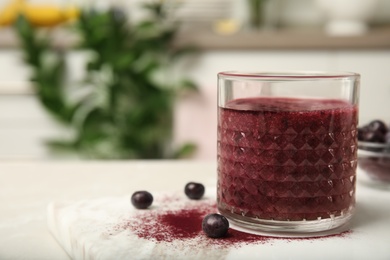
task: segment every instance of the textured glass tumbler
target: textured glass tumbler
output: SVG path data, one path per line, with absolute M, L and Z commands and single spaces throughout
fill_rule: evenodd
M 360 78 L 359 74 L 343 72 L 315 72 L 305 71 L 278 73 L 271 72 L 257 73 L 223 72 L 218 74 L 218 136 L 217 151 L 218 169 L 217 204 L 219 212 L 228 218 L 233 228 L 253 233 L 281 236 L 313 236 L 335 232 L 349 222 L 354 212 L 357 162 L 357 141 L 358 105 Z

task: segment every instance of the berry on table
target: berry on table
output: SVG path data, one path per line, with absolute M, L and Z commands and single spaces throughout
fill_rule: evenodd
M 227 233 L 229 228 L 229 223 L 227 219 L 222 215 L 214 213 L 208 215 L 203 219 L 202 224 L 202 228 L 208 237 L 215 238 L 220 238 L 226 236 Z
M 133 193 L 131 197 L 131 202 L 134 207 L 138 209 L 145 209 L 152 205 L 153 201 L 153 197 L 151 193 L 147 191 L 137 191 Z
M 190 182 L 186 184 L 184 191 L 188 198 L 195 200 L 198 200 L 202 198 L 205 192 L 205 188 L 203 184 L 194 182 Z

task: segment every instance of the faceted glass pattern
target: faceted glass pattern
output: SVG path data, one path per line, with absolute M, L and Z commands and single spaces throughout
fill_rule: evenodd
M 290 107 L 294 100 L 278 100 L 279 103 L 289 103 L 289 110 L 285 106 L 269 109 L 270 99 L 262 98 L 233 101 L 225 108 L 219 108 L 218 123 L 218 206 L 220 210 L 227 211 L 240 216 L 268 220 L 294 221 L 323 219 L 340 216 L 351 211 L 355 203 L 355 191 L 357 159 L 357 108 L 345 102 L 332 100 L 319 101 L 308 100 L 306 104 Z M 239 108 L 245 102 L 245 111 Z

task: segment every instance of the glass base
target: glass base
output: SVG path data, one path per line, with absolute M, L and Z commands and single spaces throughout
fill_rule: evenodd
M 236 230 L 252 234 L 279 237 L 318 237 L 339 234 L 348 230 L 350 230 L 348 224 L 353 215 L 353 210 L 347 211 L 349 213 L 324 219 L 314 220 L 290 221 L 268 220 L 255 218 L 251 218 L 238 215 L 226 210 L 219 209 L 219 212 L 229 220 L 230 227 Z

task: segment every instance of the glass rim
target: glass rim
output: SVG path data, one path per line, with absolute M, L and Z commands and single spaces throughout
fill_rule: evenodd
M 322 71 L 300 70 L 292 70 L 290 71 L 260 71 L 256 72 L 234 71 L 224 71 L 218 73 L 218 78 L 225 79 L 231 78 L 232 79 L 243 79 L 243 78 L 256 80 L 257 79 L 262 80 L 260 79 L 278 80 L 276 79 L 284 80 L 296 80 L 303 79 L 301 80 L 314 79 L 336 79 L 355 78 L 359 78 L 360 74 L 354 72 L 340 71 Z

